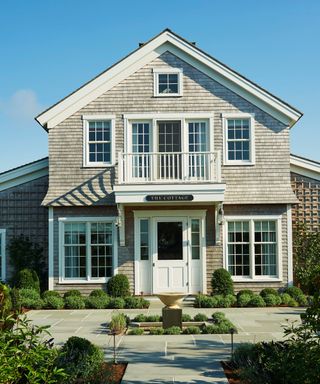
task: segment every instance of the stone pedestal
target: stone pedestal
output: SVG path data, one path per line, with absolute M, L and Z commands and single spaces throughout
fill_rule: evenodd
M 182 328 L 182 309 L 180 308 L 175 308 L 165 307 L 162 309 L 163 327 L 165 329 L 173 326 L 177 326 L 181 328 Z

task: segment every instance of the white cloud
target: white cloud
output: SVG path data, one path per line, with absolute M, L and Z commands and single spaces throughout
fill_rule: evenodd
M 34 117 L 44 108 L 39 102 L 36 94 L 33 90 L 27 89 L 22 89 L 17 91 L 7 100 L 0 100 L 0 111 L 10 119 L 20 122 L 29 122 L 33 121 Z

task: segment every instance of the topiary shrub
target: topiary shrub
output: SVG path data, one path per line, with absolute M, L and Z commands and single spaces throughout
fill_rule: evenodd
M 245 294 L 250 296 L 251 298 L 254 294 L 254 292 L 253 291 L 248 289 L 243 289 L 245 290 L 241 290 L 237 293 L 236 297 L 237 295 L 237 301 L 241 295 Z
M 123 297 L 130 296 L 130 288 L 129 281 L 126 275 L 121 274 L 117 274 L 109 279 L 107 283 L 107 290 L 110 296 L 115 297 Z
M 160 327 L 155 327 L 157 328 L 151 328 L 150 331 L 150 335 L 163 335 L 164 333 L 164 329 Z
M 148 317 L 147 315 L 145 321 L 148 322 L 158 322 L 162 321 L 162 317 L 159 315 L 149 315 Z
M 291 307 L 298 307 L 299 305 L 299 304 L 295 299 L 291 298 L 288 303 L 288 306 Z
M 265 307 L 266 305 L 266 304 L 263 298 L 259 295 L 254 295 L 251 299 L 249 303 L 248 302 L 248 306 L 253 307 Z
M 286 293 L 284 293 L 280 295 L 281 303 L 282 304 L 284 305 L 288 305 L 289 303 L 292 299 L 290 295 Z
M 213 325 L 206 325 L 202 327 L 201 332 L 204 334 L 223 334 L 228 333 L 230 332 L 229 328 L 224 325 L 219 324 L 215 324 Z
M 64 301 L 63 299 L 58 292 L 54 291 L 46 291 L 42 294 L 42 298 L 44 302 L 44 307 L 48 309 L 62 309 L 64 306 Z
M 114 297 L 110 299 L 109 303 L 108 308 L 115 309 L 123 309 L 125 306 L 125 302 L 123 298 L 119 297 Z
M 142 335 L 144 333 L 144 329 L 143 328 L 139 328 L 137 327 L 135 328 L 131 328 L 128 333 L 130 335 Z
M 182 332 L 181 331 L 180 327 L 176 326 L 172 326 L 168 328 L 167 327 L 164 331 L 164 334 L 169 335 L 178 335 Z
M 184 329 L 183 330 L 183 334 L 200 334 L 201 332 L 200 328 L 196 326 L 190 326 Z
M 233 281 L 232 280 L 231 275 L 226 269 L 222 268 L 221 268 L 214 271 L 212 277 L 211 281 L 212 293 L 218 295 L 227 295 L 229 294 L 234 295 Z
M 230 294 L 231 295 L 222 296 L 224 295 L 218 295 L 212 296 L 211 307 L 216 308 L 227 308 L 232 306 L 236 301 L 236 297 Z
M 63 298 L 66 299 L 68 297 L 75 296 L 80 297 L 82 296 L 80 291 L 78 290 L 73 289 L 71 290 L 70 290 L 64 293 Z
M 264 298 L 268 295 L 280 296 L 279 295 L 279 294 L 275 289 L 271 288 L 265 288 L 261 290 L 260 295 Z
M 85 301 L 83 297 L 75 295 L 73 295 L 69 296 L 65 297 L 64 302 L 65 308 L 70 309 L 84 309 L 85 307 Z
M 28 289 L 24 288 L 19 290 L 20 302 L 21 307 L 24 307 L 30 309 L 41 309 L 44 305 L 44 303 L 40 296 L 39 291 L 34 289 Z
M 62 368 L 69 375 L 68 382 L 73 383 L 79 379 L 84 380 L 89 380 L 91 376 L 98 372 L 104 360 L 104 356 L 102 351 L 88 340 L 83 338 L 73 336 L 68 339 L 61 349 L 57 361 L 58 368 Z
M 194 321 L 200 322 L 205 321 L 209 320 L 208 319 L 207 315 L 206 315 L 202 313 L 199 313 L 194 316 Z
M 108 296 L 106 295 L 104 296 L 88 296 L 85 300 L 85 307 L 91 309 L 104 309 L 108 308 L 110 300 Z
M 192 321 L 192 317 L 188 314 L 182 314 L 182 322 L 188 322 Z
M 278 305 L 278 297 L 276 295 L 272 294 L 268 294 L 263 297 L 266 305 L 268 307 L 272 307 Z
M 92 291 L 91 292 L 89 296 L 90 297 L 108 297 L 107 293 L 102 289 L 96 289 Z
M 248 305 L 250 301 L 254 295 L 244 294 L 243 294 L 239 296 L 237 300 L 237 305 L 240 307 L 244 307 L 248 306 Z
M 194 304 L 195 307 L 198 308 L 211 308 L 212 306 L 212 297 L 202 294 L 198 294 L 195 299 Z
M 18 272 L 17 277 L 16 287 L 20 289 L 33 289 L 39 292 L 40 292 L 40 283 L 39 278 L 37 274 L 34 270 L 26 268 Z

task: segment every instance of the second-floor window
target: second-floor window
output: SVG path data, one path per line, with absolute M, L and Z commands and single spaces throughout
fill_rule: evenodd
M 225 140 L 224 163 L 227 165 L 249 165 L 254 164 L 254 143 L 253 120 L 252 116 L 246 117 L 227 115 L 224 120 L 225 134 Z
M 173 68 L 169 67 L 167 68 L 156 68 L 153 70 L 154 74 L 154 96 L 182 96 L 182 70 L 178 68 Z
M 84 118 L 85 127 L 84 136 L 85 140 L 84 145 L 84 166 L 106 166 L 114 164 L 113 135 L 113 119 L 91 119 L 90 117 L 86 119 Z

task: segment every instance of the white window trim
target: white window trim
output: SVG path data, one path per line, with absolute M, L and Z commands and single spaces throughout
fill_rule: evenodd
M 0 276 L 0 280 L 5 281 L 6 279 L 6 230 L 4 229 L 0 229 L 1 243 L 1 264 L 2 276 Z
M 228 232 L 227 223 L 230 221 L 249 221 L 249 232 L 250 266 L 250 277 L 232 276 L 232 280 L 235 282 L 282 282 L 283 278 L 282 271 L 282 215 L 249 215 L 247 216 L 225 216 L 223 226 L 223 237 L 224 241 L 223 252 L 223 267 L 228 271 L 228 251 L 227 247 L 228 243 Z M 276 221 L 277 247 L 277 277 L 259 276 L 255 276 L 254 269 L 254 225 L 254 221 L 259 221 L 262 220 L 272 220 Z
M 230 165 L 255 165 L 255 123 L 254 114 L 244 113 L 222 113 L 223 140 L 223 164 L 227 166 Z M 228 138 L 227 140 L 228 127 L 227 123 L 228 119 L 249 119 L 250 144 L 249 150 L 250 154 L 250 160 L 228 160 L 228 150 L 227 146 Z
M 70 222 L 83 222 L 87 223 L 96 222 L 107 222 L 113 224 L 112 228 L 113 236 L 113 274 L 111 275 L 116 275 L 118 272 L 118 237 L 116 224 L 117 220 L 117 217 L 92 217 L 79 216 L 75 217 L 61 217 L 58 219 L 59 225 L 59 283 L 66 284 L 87 284 L 106 283 L 109 279 L 109 277 L 99 278 L 90 278 L 89 273 L 91 266 L 91 259 L 88 266 L 89 257 L 87 260 L 87 277 L 82 279 L 74 278 L 65 278 L 64 261 L 64 240 L 63 242 L 64 234 L 64 224 Z M 87 242 L 85 246 L 88 246 Z
M 206 122 L 206 132 L 208 145 L 206 151 L 213 152 L 214 148 L 214 117 L 212 113 L 189 114 L 185 113 L 147 114 L 140 114 L 124 115 L 124 123 L 125 131 L 124 135 L 125 143 L 125 149 L 126 153 L 133 153 L 132 148 L 132 123 L 150 123 L 150 152 L 158 152 L 158 135 L 157 122 L 165 120 L 173 120 L 181 122 L 181 152 L 189 152 L 189 138 L 188 123 L 195 122 Z
M 156 67 L 158 68 L 153 68 L 154 80 L 154 97 L 178 97 L 183 95 L 183 70 L 182 68 L 162 67 Z M 178 92 L 176 93 L 165 94 L 163 93 L 159 93 L 159 75 L 162 74 L 177 74 L 178 76 Z
M 114 166 L 116 162 L 115 147 L 115 121 L 116 115 L 97 114 L 95 115 L 82 115 L 83 125 L 83 167 L 94 168 L 103 168 L 110 167 Z M 89 142 L 89 121 L 111 121 L 111 133 L 110 137 L 111 141 L 111 161 L 107 163 L 103 162 L 89 162 L 89 147 L 88 149 Z

